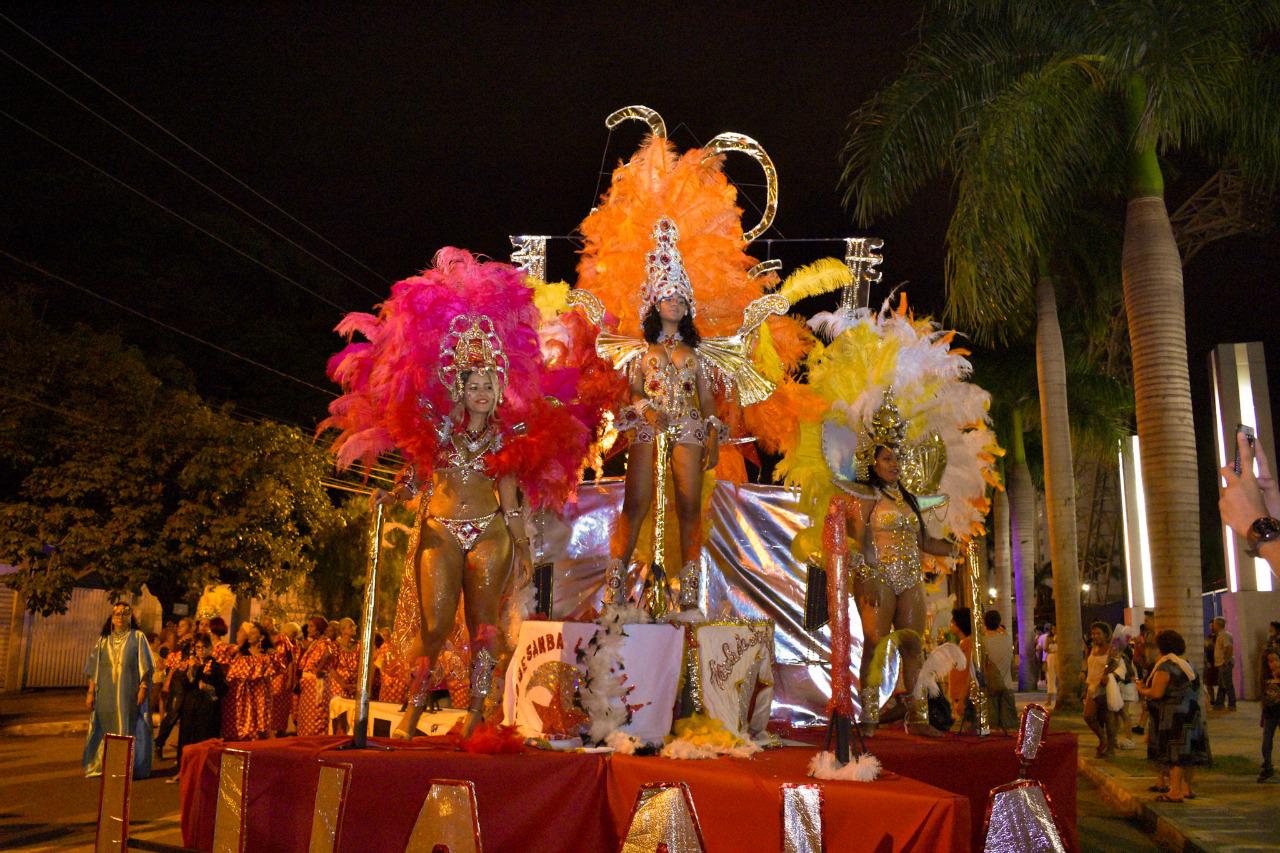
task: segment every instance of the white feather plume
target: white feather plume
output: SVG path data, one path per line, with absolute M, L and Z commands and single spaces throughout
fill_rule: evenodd
M 827 780 L 840 780 L 864 782 L 871 782 L 878 778 L 881 768 L 881 763 L 874 755 L 867 753 L 858 756 L 846 764 L 840 765 L 833 752 L 825 751 L 814 755 L 808 766 L 808 775 L 815 778 Z

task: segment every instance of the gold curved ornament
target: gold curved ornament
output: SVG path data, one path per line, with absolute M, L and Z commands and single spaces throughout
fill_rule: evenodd
M 775 259 L 761 262 L 751 268 L 748 272 L 748 278 L 754 279 L 772 272 L 776 272 L 782 269 L 782 261 Z
M 738 331 L 738 336 L 745 339 L 755 332 L 762 323 L 770 316 L 785 316 L 789 311 L 791 306 L 789 300 L 777 293 L 770 293 L 753 300 L 744 310 L 743 322 Z
M 601 300 L 589 291 L 575 288 L 570 289 L 566 297 L 566 305 L 570 307 L 581 307 L 589 320 L 593 325 L 599 326 L 603 319 L 605 313 L 605 309 Z
M 655 136 L 666 138 L 667 134 L 665 122 L 656 110 L 643 105 L 631 105 L 615 111 L 608 116 L 605 121 L 606 127 L 611 130 L 626 120 L 636 120 L 645 122 Z
M 751 229 L 743 233 L 744 242 L 750 243 L 771 226 L 776 215 L 778 203 L 778 176 L 773 162 L 759 142 L 745 135 L 726 131 L 714 137 L 705 147 L 708 157 L 736 151 L 748 155 L 760 165 L 766 178 L 766 203 L 761 220 Z

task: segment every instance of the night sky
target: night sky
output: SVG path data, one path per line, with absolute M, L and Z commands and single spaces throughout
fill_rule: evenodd
M 136 147 L 0 55 L 4 110 L 348 310 L 369 308 L 394 280 L 424 267 L 437 247 L 450 243 L 505 259 L 512 233 L 568 234 L 589 209 L 599 186 L 602 154 L 609 168 L 636 149 L 644 127 L 629 122 L 609 136 L 602 120 L 617 107 L 640 102 L 660 111 L 677 145 L 687 149 L 727 129 L 752 135 L 770 151 L 781 177 L 780 211 L 769 237 L 807 238 L 869 233 L 886 239 L 885 283 L 903 282 L 917 308 L 936 312 L 942 305 L 942 240 L 949 211 L 948 183 L 932 186 L 902 215 L 856 231 L 839 203 L 839 153 L 849 112 L 899 69 L 917 12 L 911 3 L 863 2 L 828 8 L 817 4 L 581 4 L 383 8 L 171 4 L 9 7 L 6 15 L 375 272 L 365 270 L 259 201 L 0 20 L 0 47 L 360 282 L 360 287 L 286 246 Z M 0 118 L 0 154 L 11 171 L 0 213 L 0 247 L 177 327 L 322 386 L 324 358 L 339 345 L 330 330 L 339 312 L 151 208 L 7 119 Z M 1265 340 L 1273 384 L 1280 381 L 1271 278 L 1280 256 L 1275 238 L 1237 237 L 1209 246 L 1187 269 L 1187 309 L 1192 378 L 1204 441 L 1210 441 L 1207 352 L 1216 341 Z M 115 329 L 146 350 L 173 354 L 189 365 L 203 394 L 308 426 L 322 416 L 325 396 L 156 328 L 0 259 L 5 281 L 22 281 L 48 321 Z M 1167 200 L 1172 211 L 1211 173 L 1202 162 L 1170 162 Z M 757 246 L 756 255 L 782 257 L 791 266 L 841 249 L 838 245 Z M 550 276 L 572 278 L 572 246 L 562 241 L 551 248 Z M 760 183 L 761 175 L 746 158 L 730 157 L 729 174 L 740 183 Z M 763 190 L 744 185 L 743 193 L 762 205 Z

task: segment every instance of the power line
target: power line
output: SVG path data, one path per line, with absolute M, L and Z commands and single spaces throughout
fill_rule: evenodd
M 144 150 L 245 216 L 269 232 L 372 295 L 381 298 L 380 294 L 290 238 L 178 165 L 78 99 L 6 51 L 0 48 L 0 54 L 57 92 L 77 106 L 119 133 Z
M 0 17 L 28 38 L 36 43 L 140 117 L 263 202 L 383 282 L 392 278 L 381 275 L 260 193 L 239 178 L 198 150 L 120 95 L 23 27 L 0 11 Z
M 127 190 L 207 236 L 258 266 L 325 303 L 344 313 L 349 310 L 256 258 L 200 225 L 180 214 L 119 178 L 115 176 L 7 112 L 0 110 L 0 116 L 4 117 Z
M 0 247 L 0 255 L 16 263 L 53 280 L 57 281 L 161 327 L 242 361 L 331 397 L 338 397 L 332 391 L 240 354 L 164 322 L 132 307 L 117 301 L 23 259 Z

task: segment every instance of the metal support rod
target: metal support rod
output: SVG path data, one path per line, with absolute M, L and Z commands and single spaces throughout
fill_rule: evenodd
M 367 578 L 361 626 L 361 652 L 359 662 L 356 719 L 353 727 L 351 748 L 361 749 L 366 747 L 367 741 L 372 669 L 374 623 L 376 618 L 376 601 L 384 512 L 384 508 L 380 503 L 375 509 L 371 527 Z

